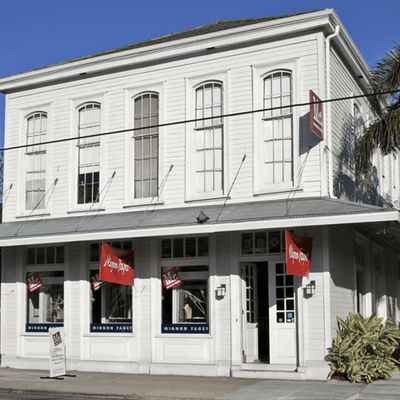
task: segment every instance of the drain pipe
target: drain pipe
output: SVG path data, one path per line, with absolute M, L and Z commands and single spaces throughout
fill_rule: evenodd
M 331 101 L 331 78 L 330 55 L 330 51 L 331 47 L 330 44 L 331 40 L 339 34 L 340 27 L 341 26 L 337 25 L 334 32 L 326 38 L 326 63 L 327 85 L 327 94 L 326 99 Z M 328 149 L 331 150 L 332 148 L 332 133 L 331 110 L 331 104 L 329 101 L 326 105 L 326 135 L 328 139 Z M 329 162 L 328 171 L 328 197 L 333 197 L 333 160 L 331 151 L 325 150 L 328 154 L 328 164 Z

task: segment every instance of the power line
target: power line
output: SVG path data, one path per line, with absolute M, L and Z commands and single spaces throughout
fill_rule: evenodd
M 104 136 L 137 131 L 145 129 L 152 129 L 185 124 L 222 118 L 226 118 L 252 114 L 269 111 L 279 110 L 298 107 L 309 106 L 315 104 L 321 104 L 367 97 L 397 93 L 399 94 L 400 90 L 394 90 L 396 91 L 391 91 L 367 94 L 350 96 L 340 98 L 324 100 L 313 102 L 300 103 L 283 106 L 238 112 L 209 117 L 199 118 L 172 122 L 147 126 L 100 133 L 84 136 L 78 136 L 54 140 L 33 144 L 28 144 L 9 147 L 0 149 L 0 151 L 6 151 L 45 145 L 90 138 L 95 137 Z

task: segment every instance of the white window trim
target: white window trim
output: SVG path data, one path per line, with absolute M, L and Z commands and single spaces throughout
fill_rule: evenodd
M 164 191 L 158 197 L 134 198 L 134 154 L 133 131 L 129 131 L 125 133 L 124 160 L 125 171 L 124 178 L 124 208 L 160 204 L 164 204 Z M 125 90 L 125 129 L 132 129 L 134 126 L 134 101 L 139 95 L 147 93 L 157 93 L 159 97 L 159 124 L 163 124 L 165 112 L 164 89 L 163 82 L 147 85 L 136 86 Z M 158 145 L 159 149 L 158 156 L 158 189 L 165 175 L 164 160 L 164 129 L 159 127 L 158 134 Z
M 25 208 L 26 198 L 26 152 L 30 148 L 21 148 L 19 151 L 19 165 L 18 180 L 21 184 L 17 193 L 17 213 L 16 218 L 33 217 L 37 216 L 50 215 L 51 203 L 47 204 L 49 200 L 47 192 L 50 186 L 54 182 L 50 182 L 51 176 L 50 172 L 51 166 L 51 146 L 46 144 L 46 171 L 45 204 L 48 206 L 44 209 L 28 210 Z M 27 144 L 27 118 L 32 114 L 38 112 L 42 112 L 47 114 L 47 127 L 46 142 L 52 140 L 52 103 L 44 103 L 32 107 L 20 109 L 19 116 L 20 123 L 19 142 L 24 145 Z
M 101 195 L 98 203 L 92 203 L 78 204 L 78 157 L 77 140 L 70 140 L 70 146 L 69 169 L 69 180 L 68 185 L 69 191 L 68 208 L 67 213 L 91 211 L 98 211 L 102 209 L 101 206 L 104 194 Z M 105 132 L 106 124 L 106 93 L 96 94 L 88 96 L 70 99 L 70 137 L 75 139 L 78 135 L 78 114 L 79 108 L 88 103 L 96 103 L 100 104 L 101 112 L 100 131 L 101 133 Z M 99 193 L 101 192 L 109 177 L 105 177 L 106 167 L 105 162 L 106 164 L 104 137 L 100 136 L 100 171 Z
M 284 183 L 264 185 L 262 174 L 258 173 L 262 167 L 263 161 L 263 146 L 259 146 L 262 141 L 262 125 L 263 115 L 261 112 L 253 114 L 254 137 L 253 144 L 253 152 L 254 156 L 253 167 L 253 195 L 273 194 L 273 193 L 290 191 L 298 187 L 302 191 L 302 180 L 298 181 L 297 175 L 299 170 L 300 161 L 299 150 L 299 119 L 301 115 L 301 110 L 297 107 L 292 107 L 293 139 L 293 184 Z M 266 76 L 276 71 L 290 71 L 292 76 L 292 104 L 299 104 L 300 96 L 300 68 L 298 59 L 291 59 L 278 62 L 256 65 L 252 67 L 253 85 L 253 110 L 264 109 L 263 96 L 263 81 Z
M 222 190 L 198 193 L 196 191 L 196 181 L 195 176 L 196 166 L 194 161 L 195 157 L 195 143 L 194 136 L 195 122 L 185 124 L 185 137 L 186 141 L 185 146 L 185 162 L 186 166 L 185 183 L 185 202 L 225 198 L 228 189 L 229 176 L 228 172 L 229 168 L 228 149 L 229 137 L 229 118 L 223 118 L 223 153 L 222 157 L 223 167 L 223 186 Z M 211 73 L 185 78 L 186 88 L 186 120 L 191 120 L 195 119 L 195 115 L 196 97 L 195 93 L 197 88 L 203 84 L 209 82 L 217 82 L 222 84 L 222 111 L 223 115 L 229 114 L 229 71 L 219 71 L 221 72 Z

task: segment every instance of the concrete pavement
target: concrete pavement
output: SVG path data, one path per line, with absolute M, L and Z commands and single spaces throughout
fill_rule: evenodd
M 400 372 L 396 372 L 394 377 L 389 380 L 375 382 L 369 385 L 363 384 L 353 384 L 343 381 L 299 381 L 263 380 L 217 377 L 206 377 L 130 374 L 124 374 L 93 372 L 69 371 L 68 375 L 76 375 L 76 377 L 67 376 L 60 380 L 40 379 L 49 376 L 49 371 L 21 370 L 5 368 L 0 368 L 0 392 L 39 393 L 45 393 L 49 395 L 65 394 L 87 396 L 96 399 L 108 398 L 155 400 L 170 400 L 174 399 L 207 400 L 211 399 L 226 400 L 260 399 L 279 400 L 309 399 L 330 400 L 363 400 L 370 399 L 387 400 L 400 399 Z

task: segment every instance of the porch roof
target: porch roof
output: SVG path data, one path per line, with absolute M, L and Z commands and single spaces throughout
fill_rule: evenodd
M 316 198 L 302 198 L 287 200 L 266 201 L 199 206 L 164 209 L 162 205 L 150 205 L 147 210 L 102 214 L 102 211 L 74 217 L 68 216 L 63 218 L 33 217 L 16 222 L 4 223 L 0 225 L 0 246 L 4 247 L 21 245 L 55 243 L 96 240 L 106 240 L 145 237 L 197 234 L 206 234 L 218 232 L 239 231 L 262 229 L 280 229 L 307 226 L 399 221 L 399 210 L 391 208 L 387 208 L 323 197 Z M 196 219 L 202 211 L 209 219 L 205 222 L 201 223 Z

